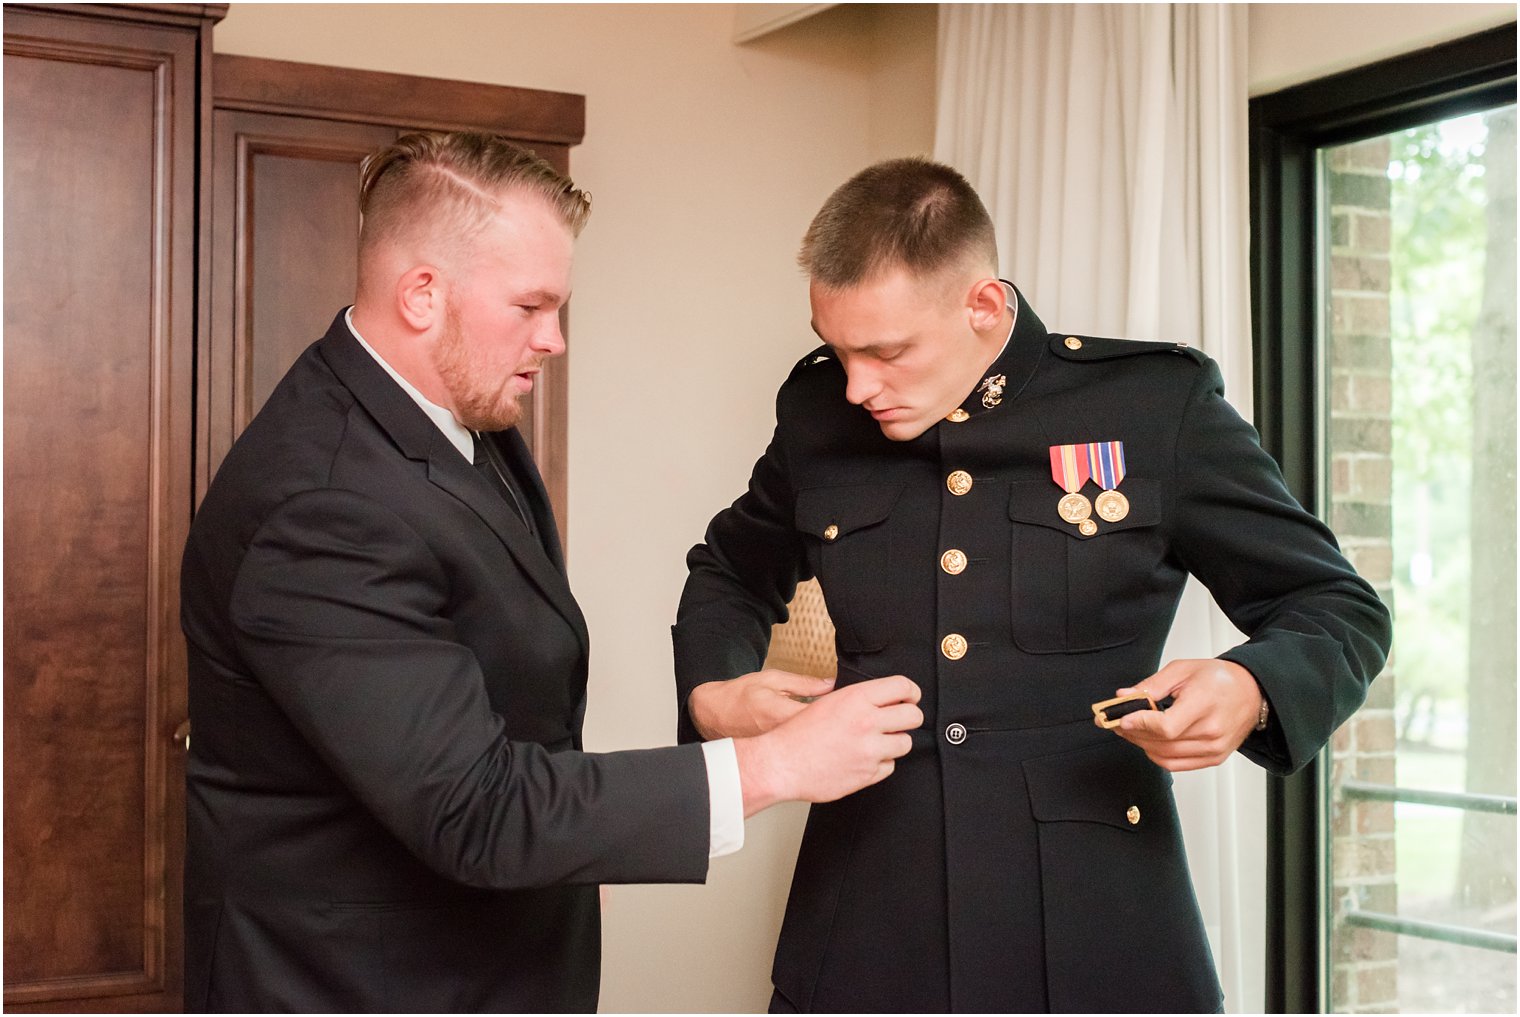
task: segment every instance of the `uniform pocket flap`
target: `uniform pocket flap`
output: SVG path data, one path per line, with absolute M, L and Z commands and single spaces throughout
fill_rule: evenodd
M 1009 517 L 1014 521 L 1043 526 L 1064 532 L 1077 539 L 1086 539 L 1117 531 L 1156 525 L 1161 518 L 1160 483 L 1150 478 L 1126 478 L 1116 489 L 1128 502 L 1127 511 L 1122 519 L 1111 521 L 1102 517 L 1095 504 L 1091 517 L 1097 528 L 1090 534 L 1083 534 L 1077 524 L 1066 522 L 1057 512 L 1062 493 L 1053 481 L 1024 481 L 1010 483 Z M 1090 484 L 1082 493 L 1093 504 L 1099 496 Z
M 902 484 L 858 484 L 805 489 L 798 492 L 795 519 L 797 529 L 823 539 L 831 541 L 841 536 L 881 523 L 889 516 L 902 491 Z
M 1151 762 L 1140 749 L 1112 735 L 1113 740 L 1063 753 L 1027 759 L 1022 763 L 1034 818 L 1042 822 L 1071 821 L 1096 822 L 1126 830 L 1138 829 L 1150 817 L 1154 822 L 1170 815 L 1169 789 L 1172 783 L 1172 774 Z

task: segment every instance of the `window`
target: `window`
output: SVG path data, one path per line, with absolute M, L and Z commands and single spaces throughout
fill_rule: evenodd
M 1269 886 L 1278 891 L 1269 911 L 1268 1008 L 1360 1012 L 1513 1012 L 1515 1008 L 1515 597 L 1515 30 L 1510 27 L 1257 100 L 1252 103 L 1254 270 L 1260 425 L 1300 498 L 1330 521 L 1351 560 L 1393 608 L 1395 653 L 1362 710 L 1338 732 L 1319 764 L 1270 790 Z

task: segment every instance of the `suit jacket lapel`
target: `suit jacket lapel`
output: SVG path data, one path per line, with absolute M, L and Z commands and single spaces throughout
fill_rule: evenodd
M 510 434 L 529 468 L 513 460 L 518 477 L 532 480 L 535 518 L 547 539 L 543 545 L 531 534 L 509 506 L 407 394 L 355 340 L 340 311 L 319 347 L 330 367 L 407 458 L 426 463 L 428 478 L 433 484 L 470 507 L 495 534 L 531 581 L 568 621 L 585 649 L 590 647 L 584 618 L 569 588 L 558 546 L 558 537 L 550 512 L 546 524 L 539 506 L 548 504 L 545 493 L 525 446 L 514 430 Z M 511 442 L 497 444 L 506 454 Z
M 565 573 L 566 567 L 551 503 L 539 472 L 526 443 L 516 427 L 496 435 L 482 434 L 485 440 L 492 441 L 517 479 L 527 486 L 528 511 L 532 513 L 535 525 L 543 537 L 546 553 L 559 571 Z

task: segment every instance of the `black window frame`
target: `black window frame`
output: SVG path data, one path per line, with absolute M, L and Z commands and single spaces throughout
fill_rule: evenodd
M 1319 505 L 1321 468 L 1317 412 L 1317 335 L 1321 303 L 1317 276 L 1318 150 L 1516 101 L 1516 24 L 1512 24 L 1251 99 L 1249 108 L 1252 308 L 1255 418 L 1265 449 L 1277 459 L 1296 498 L 1311 510 Z M 1326 768 L 1318 758 L 1292 777 L 1268 777 L 1266 980 L 1265 1008 L 1268 1013 L 1323 1013 L 1328 1005 L 1323 938 L 1323 909 L 1328 898 L 1324 821 Z

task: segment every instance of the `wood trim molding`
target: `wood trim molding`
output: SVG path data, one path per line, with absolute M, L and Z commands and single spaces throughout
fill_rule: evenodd
M 5 4 L 7 10 L 27 10 L 44 13 L 59 13 L 76 17 L 85 15 L 129 21 L 198 29 L 204 22 L 217 23 L 225 17 L 230 4 L 186 4 Z
M 566 93 L 218 54 L 213 69 L 214 104 L 217 108 L 288 114 L 416 129 L 455 130 L 465 129 L 497 131 L 520 140 L 575 145 L 584 137 L 585 96 Z

